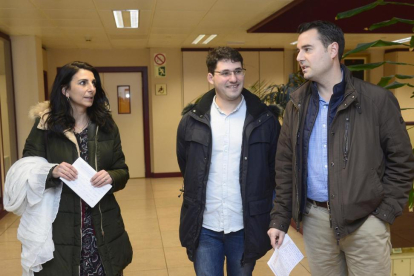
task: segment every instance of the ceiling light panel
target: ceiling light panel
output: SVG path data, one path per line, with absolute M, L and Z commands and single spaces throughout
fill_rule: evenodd
M 114 10 L 113 13 L 115 21 L 117 28 L 138 28 L 139 22 L 139 10 Z
M 217 37 L 217 34 L 213 34 L 209 36 L 206 40 L 201 43 L 203 44 L 207 44 L 216 37 Z

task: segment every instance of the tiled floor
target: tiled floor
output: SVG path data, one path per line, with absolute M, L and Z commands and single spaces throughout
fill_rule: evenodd
M 124 276 L 195 276 L 192 264 L 188 259 L 184 248 L 181 247 L 178 237 L 179 216 L 182 199 L 178 197 L 182 182 L 182 178 L 164 178 L 162 179 L 131 179 L 124 190 L 115 194 L 120 205 L 126 228 L 130 237 L 134 251 L 133 262 L 126 268 Z M 19 218 L 13 214 L 7 214 L 0 222 L 0 261 L 1 275 L 16 276 L 21 276 L 20 259 L 20 244 L 16 236 Z M 306 276 L 310 274 L 301 234 L 292 229 L 288 233 L 306 257 L 292 271 L 291 276 Z M 269 253 L 257 262 L 253 276 L 274 276 L 267 264 L 272 252 Z

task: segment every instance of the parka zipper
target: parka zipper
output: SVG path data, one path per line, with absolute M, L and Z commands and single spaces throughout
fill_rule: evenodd
M 95 170 L 98 171 L 97 159 L 98 143 L 98 134 L 99 126 L 96 126 L 95 141 Z M 103 244 L 105 241 L 103 226 L 103 216 L 102 214 L 100 202 L 99 202 L 98 206 L 100 214 L 101 220 L 100 226 L 101 226 L 102 237 L 103 239 Z M 106 273 L 106 269 L 105 267 L 104 262 L 101 258 L 101 263 L 104 270 Z
M 99 126 L 96 127 L 95 140 L 95 170 L 98 171 L 97 159 L 98 143 L 97 138 Z M 101 209 L 100 203 L 99 201 L 99 206 L 98 204 L 101 220 L 101 224 L 100 222 L 102 237 L 103 237 L 103 241 L 104 243 L 104 238 L 103 221 L 103 217 Z
M 296 131 L 297 136 L 296 139 L 296 143 L 293 147 L 297 148 L 297 144 L 299 141 L 300 135 L 299 128 L 301 115 L 300 110 L 300 103 L 296 105 L 296 103 L 292 100 L 291 100 L 293 104 L 296 108 L 298 111 L 298 121 Z M 296 178 L 296 199 L 297 211 L 299 214 L 300 210 L 299 191 L 297 184 L 299 179 L 298 176 L 298 172 L 296 168 L 294 170 Z M 295 220 L 296 225 L 296 229 L 299 233 L 300 229 L 300 225 L 299 218 L 296 222 Z M 294 166 L 298 167 L 297 166 L 297 162 L 298 162 L 296 154 L 297 154 L 296 149 L 295 151 L 295 162 Z
M 195 235 L 193 244 L 196 244 L 197 238 L 198 238 L 201 231 L 202 223 L 197 223 L 202 220 L 204 209 L 203 210 L 199 210 L 200 212 L 197 221 L 196 235 Z M 202 115 L 198 115 L 200 116 L 199 118 L 196 114 L 192 113 L 193 114 L 194 114 L 193 118 L 200 122 L 205 124 L 209 127 L 210 131 L 210 141 L 212 141 L 212 138 L 211 127 L 208 120 L 204 119 L 202 119 L 206 117 Z M 206 171 L 210 170 L 209 169 L 209 165 L 211 161 L 212 144 L 211 142 L 209 146 L 209 150 L 210 154 L 207 156 L 206 165 Z M 208 174 L 207 176 L 207 173 L 203 180 L 202 200 L 204 200 L 204 205 L 206 200 L 205 197 L 206 189 L 204 189 L 204 182 L 208 181 L 207 180 Z M 192 255 L 191 258 L 193 257 Z
M 346 117 L 345 126 L 344 143 L 343 147 L 344 167 L 345 168 L 347 164 L 348 159 L 349 147 L 349 124 L 350 122 L 349 117 Z

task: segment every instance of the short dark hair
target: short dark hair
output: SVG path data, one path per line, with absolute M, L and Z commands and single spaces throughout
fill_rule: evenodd
M 70 84 L 74 75 L 81 69 L 89 71 L 93 73 L 96 83 L 95 82 L 96 92 L 92 106 L 87 108 L 87 113 L 91 121 L 95 123 L 105 131 L 110 131 L 114 128 L 115 124 L 111 115 L 109 104 L 109 101 L 103 88 L 98 71 L 91 65 L 85 62 L 79 61 L 75 61 L 65 65 L 59 69 L 54 81 L 50 96 L 50 110 L 47 114 L 49 115 L 46 121 L 50 132 L 58 134 L 62 134 L 65 130 L 74 128 L 75 124 L 75 120 L 72 113 L 73 111 L 69 101 L 62 93 L 62 88 L 70 89 Z
M 332 42 L 337 42 L 339 46 L 338 57 L 341 61 L 344 50 L 345 44 L 344 34 L 342 30 L 336 25 L 328 21 L 317 20 L 317 21 L 310 22 L 301 24 L 298 28 L 298 33 L 301 34 L 309 30 L 314 29 L 318 31 L 320 39 L 326 49 Z
M 222 60 L 229 60 L 232 62 L 241 62 L 242 68 L 243 66 L 243 58 L 240 53 L 236 50 L 230 47 L 216 47 L 218 48 L 211 49 L 208 53 L 206 61 L 207 66 L 208 70 L 209 73 L 214 74 L 214 69 L 215 71 L 218 62 Z

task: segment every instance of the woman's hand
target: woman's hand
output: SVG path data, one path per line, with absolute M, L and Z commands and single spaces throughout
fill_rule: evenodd
M 56 166 L 55 166 L 52 172 L 52 176 L 55 178 L 57 178 L 61 177 L 67 180 L 72 181 L 76 179 L 77 179 L 77 175 L 78 173 L 76 169 L 70 164 L 65 162 L 63 162 Z
M 112 184 L 113 182 L 112 178 L 111 177 L 107 171 L 103 170 L 102 170 L 98 172 L 91 178 L 91 184 L 95 187 L 101 187 L 107 184 Z

